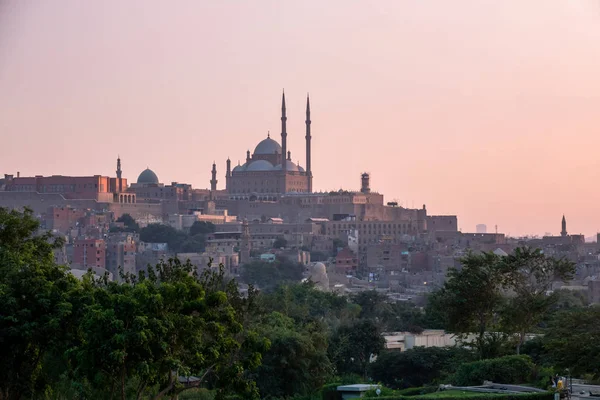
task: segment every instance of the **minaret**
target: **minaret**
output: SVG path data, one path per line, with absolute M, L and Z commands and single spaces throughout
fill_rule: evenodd
M 291 161 L 291 151 L 288 151 L 287 154 L 287 160 L 290 161 Z
M 117 189 L 120 193 L 122 190 L 122 182 L 121 180 L 122 176 L 121 163 L 120 156 L 118 156 L 117 161 L 117 168 L 116 172 L 117 182 Z
M 283 92 L 282 99 L 282 106 L 281 127 L 282 131 L 281 132 L 282 144 L 281 142 L 282 150 L 282 170 L 285 174 L 287 170 L 287 164 L 285 161 L 285 157 L 287 153 L 287 136 L 286 123 L 287 119 L 286 115 L 285 94 Z M 285 193 L 285 187 L 284 190 Z
M 229 188 L 229 183 L 231 176 L 231 161 L 228 156 L 228 158 L 226 162 L 226 190 L 230 189 Z
M 310 105 L 309 96 L 307 93 L 306 116 L 306 137 L 305 135 L 306 141 L 306 164 L 305 169 L 308 180 L 308 192 L 312 194 L 312 183 L 311 160 L 311 126 L 310 109 Z
M 562 237 L 566 237 L 567 236 L 566 221 L 565 217 L 563 214 L 562 221 L 562 228 L 561 235 Z
M 213 160 L 212 171 L 212 178 L 210 182 L 211 186 L 211 191 L 216 191 L 217 189 L 217 182 L 218 182 L 216 178 L 217 172 L 216 168 L 216 164 Z
M 246 165 L 246 167 L 248 167 L 250 163 L 250 150 L 247 150 Z
M 244 217 L 242 225 L 241 243 L 240 254 L 240 265 L 245 264 L 250 262 L 250 252 L 251 248 L 249 228 L 248 221 Z

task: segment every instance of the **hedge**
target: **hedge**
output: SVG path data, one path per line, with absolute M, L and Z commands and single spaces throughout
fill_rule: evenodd
M 550 392 L 539 392 L 537 393 L 511 394 L 498 394 L 494 393 L 468 396 L 463 397 L 468 400 L 554 400 L 554 394 Z M 378 398 L 381 400 L 415 400 L 415 397 L 398 395 L 399 396 L 384 396 Z M 446 397 L 442 396 L 431 397 L 431 399 L 440 400 L 459 400 L 461 397 L 450 395 Z M 418 399 L 428 399 L 427 395 L 423 396 Z
M 522 355 L 515 355 L 498 358 L 490 359 L 461 364 L 458 368 L 456 372 L 451 378 L 453 386 L 473 386 L 482 385 L 485 380 L 496 383 L 513 384 L 525 383 L 530 381 L 535 370 L 535 366 L 530 357 Z
M 436 386 L 426 386 L 422 387 L 416 387 L 399 390 L 396 392 L 400 395 L 405 396 L 418 396 L 436 392 L 439 388 Z
M 337 382 L 339 383 L 332 383 L 324 385 L 321 390 L 322 396 L 322 400 L 342 400 L 342 395 L 340 394 L 342 393 L 337 391 L 337 387 L 342 385 L 342 383 Z

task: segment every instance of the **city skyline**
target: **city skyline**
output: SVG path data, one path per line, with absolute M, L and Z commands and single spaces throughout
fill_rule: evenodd
M 283 87 L 287 91 L 288 135 L 293 161 L 304 165 L 304 103 L 307 90 L 311 94 L 314 190 L 359 189 L 361 171 L 371 172 L 371 187 L 393 201 L 418 208 L 424 203 L 434 214 L 457 214 L 462 231 L 474 231 L 477 223 L 511 235 L 559 233 L 561 216 L 566 214 L 569 232 L 593 236 L 599 228 L 596 160 L 598 113 L 600 82 L 596 75 L 600 64 L 600 6 L 584 0 L 576 2 L 544 2 L 544 8 L 513 2 L 481 5 L 476 1 L 405 3 L 349 4 L 344 2 L 288 4 L 275 2 L 223 4 L 219 3 L 182 3 L 178 9 L 154 2 L 109 2 L 81 5 L 76 2 L 28 5 L 8 1 L 0 5 L 0 121 L 3 140 L 17 150 L 4 153 L 0 163 L 1 173 L 83 175 L 114 175 L 117 153 L 122 157 L 124 175 L 131 183 L 149 165 L 164 183 L 185 182 L 200 188 L 209 187 L 212 162 L 216 160 L 220 188 L 224 187 L 225 161 L 229 156 L 235 166 L 240 156 L 268 134 L 279 137 L 279 101 Z M 336 30 L 328 23 L 335 17 Z

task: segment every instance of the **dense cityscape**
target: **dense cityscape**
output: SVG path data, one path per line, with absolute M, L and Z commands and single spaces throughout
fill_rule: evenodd
M 112 279 L 118 279 L 118 269 L 135 274 L 147 266 L 172 257 L 190 261 L 201 270 L 211 260 L 225 266 L 227 274 L 239 278 L 244 265 L 255 261 L 272 262 L 279 258 L 302 264 L 309 276 L 315 270 L 324 276 L 318 282 L 324 289 L 346 293 L 375 288 L 395 299 L 411 300 L 421 305 L 427 293 L 443 285 L 449 268 L 459 266 L 459 260 L 469 252 L 493 252 L 498 255 L 506 255 L 523 246 L 539 248 L 547 255 L 570 260 L 577 265 L 576 275 L 570 282 L 553 285 L 553 290 L 563 288 L 581 293 L 592 303 L 600 302 L 600 266 L 598 241 L 587 243 L 583 235 L 568 233 L 566 216 L 557 216 L 557 236 L 512 238 L 496 231 L 488 234 L 486 225 L 478 225 L 473 232 L 459 232 L 457 215 L 430 215 L 425 205 L 417 209 L 404 208 L 393 202 L 385 202 L 384 195 L 371 188 L 368 172 L 357 177 L 357 187 L 331 192 L 312 191 L 313 172 L 311 168 L 311 119 L 310 100 L 306 98 L 305 169 L 293 161 L 287 143 L 285 93 L 281 105 L 281 144 L 269 135 L 246 154 L 244 163 L 232 168 L 230 158 L 225 161 L 224 188 L 219 186 L 219 174 L 216 163 L 212 164 L 210 188 L 199 189 L 180 182 L 161 183 L 156 172 L 148 168 L 141 172 L 134 183 L 123 176 L 122 159 L 117 158 L 115 176 L 45 176 L 23 177 L 18 174 L 6 174 L 0 181 L 0 206 L 15 208 L 30 207 L 41 222 L 41 227 L 65 238 L 65 246 L 54 254 L 58 263 L 68 265 L 79 275 L 91 268 L 100 276 L 107 272 Z M 194 241 L 196 226 L 210 226 L 202 235 L 202 239 Z M 164 228 L 161 232 L 143 228 Z

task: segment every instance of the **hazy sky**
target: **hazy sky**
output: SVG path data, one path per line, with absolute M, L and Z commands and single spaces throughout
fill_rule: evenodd
M 114 175 L 117 153 L 122 157 L 124 175 L 132 182 L 147 165 L 166 183 L 177 181 L 208 188 L 212 161 L 217 160 L 219 187 L 224 187 L 225 161 L 229 155 L 234 165 L 270 131 L 280 141 L 280 95 L 284 87 L 288 105 L 288 147 L 304 167 L 304 109 L 306 92 L 311 94 L 314 188 L 319 189 L 358 189 L 361 171 L 371 172 L 372 188 L 407 206 L 426 204 L 430 214 L 457 214 L 462 231 L 474 231 L 477 222 L 510 234 L 559 232 L 561 215 L 566 213 L 569 232 L 590 235 L 600 230 L 600 189 L 598 160 L 600 151 L 600 1 L 596 0 L 378 0 L 214 1 L 86 0 L 34 1 L 0 0 L 0 173 L 84 175 Z

